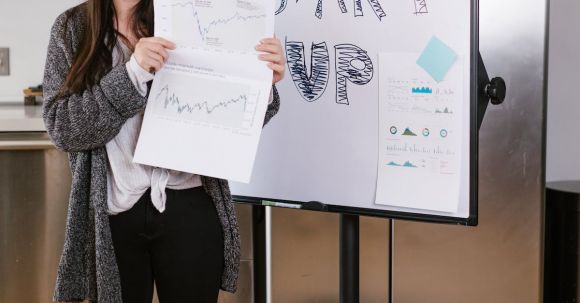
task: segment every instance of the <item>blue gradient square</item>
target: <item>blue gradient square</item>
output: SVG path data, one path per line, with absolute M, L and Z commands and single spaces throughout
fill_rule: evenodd
M 433 36 L 419 58 L 416 63 L 423 68 L 426 72 L 430 74 L 432 78 L 438 82 L 444 81 L 446 75 L 457 59 L 457 53 L 437 37 Z

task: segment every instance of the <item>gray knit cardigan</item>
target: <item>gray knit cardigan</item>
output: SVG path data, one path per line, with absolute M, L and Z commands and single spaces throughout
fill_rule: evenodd
M 51 139 L 58 148 L 68 152 L 73 179 L 69 204 L 64 247 L 59 265 L 54 300 L 61 302 L 80 302 L 84 300 L 106 303 L 122 303 L 120 281 L 109 225 L 107 209 L 107 157 L 104 145 L 115 137 L 127 119 L 143 111 L 147 100 L 140 95 L 129 78 L 124 64 L 112 68 L 99 82 L 81 93 L 61 96 L 59 92 L 86 29 L 86 12 L 83 4 L 60 15 L 52 26 L 44 77 L 44 120 Z M 222 276 L 221 289 L 231 292 L 236 292 L 239 269 L 240 249 L 239 229 L 227 180 L 202 177 L 203 186 L 213 200 L 222 225 L 224 242 L 224 269 Z M 265 124 L 278 112 L 280 102 L 278 94 L 274 86 L 274 99 L 266 112 Z

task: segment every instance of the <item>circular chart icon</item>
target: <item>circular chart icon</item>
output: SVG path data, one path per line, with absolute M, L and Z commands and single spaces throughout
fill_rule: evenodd
M 398 131 L 397 127 L 393 126 L 390 128 L 390 133 L 394 135 L 397 134 Z
M 446 138 L 448 135 L 448 131 L 445 129 L 441 129 L 440 134 L 442 138 Z
M 428 128 L 424 128 L 422 134 L 424 135 L 422 136 L 428 137 L 430 134 L 430 130 Z

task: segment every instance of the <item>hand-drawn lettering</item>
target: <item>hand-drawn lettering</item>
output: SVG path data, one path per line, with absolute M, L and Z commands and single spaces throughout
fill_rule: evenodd
M 417 15 L 428 14 L 429 12 L 427 6 L 427 0 L 413 0 L 415 6 L 415 10 L 414 14 Z
M 367 0 L 377 18 L 381 21 L 383 20 L 381 19 L 387 15 L 379 1 L 381 0 Z M 363 10 L 362 0 L 353 0 L 354 4 L 354 16 L 359 17 L 364 15 Z M 314 15 L 319 19 L 322 19 L 323 11 L 322 4 L 323 6 L 323 0 L 318 0 Z M 283 12 L 286 8 L 288 4 L 288 0 L 281 0 L 280 6 L 275 13 L 277 15 Z M 344 0 L 336 0 L 342 13 L 348 13 L 347 8 Z M 412 0 L 415 1 L 421 1 L 419 0 Z M 295 1 L 298 3 L 298 0 Z
M 306 59 L 304 53 L 304 46 L 302 42 L 285 40 L 286 53 L 290 76 L 303 99 L 309 102 L 315 101 L 322 96 L 327 87 L 329 76 L 330 61 L 326 42 L 322 42 L 317 44 L 312 43 L 311 51 L 310 75 L 306 66 Z
M 280 7 L 276 10 L 275 15 L 277 15 L 283 12 L 286 8 L 288 1 L 289 0 L 281 0 L 281 2 Z
M 354 13 L 355 17 L 363 16 L 362 4 L 362 0 L 354 0 Z
M 340 44 L 335 46 L 336 64 L 336 103 L 349 105 L 347 89 L 347 81 L 357 85 L 364 85 L 370 82 L 373 77 L 374 71 L 372 60 L 368 55 L 366 51 L 355 45 L 349 44 Z
M 382 7 L 379 1 L 380 0 L 367 0 L 368 2 L 371 6 L 377 18 L 381 21 L 384 16 L 385 18 L 386 14 L 386 13 Z M 362 1 L 363 0 L 354 0 L 354 16 L 356 17 L 363 16 Z M 338 4 L 342 13 L 347 13 L 347 9 L 344 0 L 338 0 Z
M 318 0 L 318 2 L 315 12 L 315 16 L 319 19 L 323 18 L 322 17 L 322 0 Z

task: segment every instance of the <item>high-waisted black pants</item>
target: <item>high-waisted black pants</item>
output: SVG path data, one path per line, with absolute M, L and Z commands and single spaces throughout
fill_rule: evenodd
M 153 283 L 155 283 L 160 303 L 217 303 L 223 265 L 223 241 L 222 228 L 213 203 L 202 187 L 183 190 L 167 190 L 166 210 L 161 214 L 153 205 L 150 198 L 150 191 L 146 192 L 130 210 L 109 217 L 114 247 L 121 279 L 122 297 L 124 303 L 151 303 L 153 295 Z

